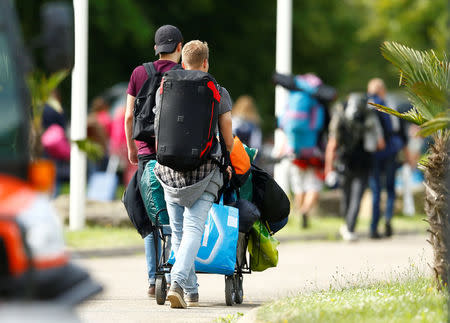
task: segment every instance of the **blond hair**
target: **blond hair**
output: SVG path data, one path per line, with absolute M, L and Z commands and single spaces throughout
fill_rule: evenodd
M 382 91 L 386 89 L 384 81 L 380 78 L 373 78 L 368 82 L 368 86 L 367 91 L 369 94 L 379 94 L 381 90 Z
M 250 121 L 256 124 L 258 124 L 262 121 L 258 113 L 256 105 L 252 97 L 248 95 L 241 95 L 237 100 L 233 106 L 232 111 L 232 116 L 241 118 L 245 120 Z
M 192 40 L 184 45 L 182 52 L 182 62 L 186 65 L 192 68 L 200 68 L 205 59 L 209 59 L 209 52 L 208 43 L 197 40 Z

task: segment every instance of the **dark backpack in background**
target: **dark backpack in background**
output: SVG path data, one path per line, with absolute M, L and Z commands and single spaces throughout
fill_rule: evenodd
M 370 108 L 367 105 L 368 100 L 366 94 L 356 93 L 351 93 L 343 111 L 339 111 L 336 133 L 336 138 L 338 147 L 337 150 L 338 171 L 352 170 L 356 170 L 369 167 L 371 154 L 365 151 L 364 146 L 364 139 L 366 131 L 367 131 L 365 123 L 368 116 L 371 112 Z
M 160 85 L 162 77 L 162 73 L 156 70 L 152 62 L 144 63 L 143 65 L 147 73 L 148 77 L 139 91 L 136 98 L 134 106 L 133 129 L 133 139 L 143 141 L 149 143 L 153 143 L 155 134 L 154 129 L 154 117 L 153 108 L 155 105 L 156 92 Z M 181 69 L 181 65 L 177 64 L 171 69 Z
M 194 170 L 206 161 L 210 155 L 211 149 L 217 144 L 216 131 L 218 120 L 218 105 L 221 99 L 217 82 L 210 74 L 195 70 L 172 70 L 165 73 L 162 86 L 161 105 L 159 112 L 156 139 L 157 145 L 157 160 L 160 164 L 182 172 Z

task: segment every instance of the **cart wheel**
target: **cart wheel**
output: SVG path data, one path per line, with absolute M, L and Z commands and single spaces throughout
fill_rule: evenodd
M 235 294 L 234 289 L 234 281 L 233 276 L 225 276 L 225 296 L 226 304 L 227 306 L 231 306 L 233 305 L 234 295 Z
M 156 301 L 158 305 L 164 305 L 166 300 L 167 292 L 167 284 L 166 279 L 164 275 L 158 275 L 156 278 L 155 293 Z
M 234 300 L 236 304 L 242 304 L 243 300 L 243 278 L 242 274 L 235 274 L 234 277 L 234 281 L 235 291 Z

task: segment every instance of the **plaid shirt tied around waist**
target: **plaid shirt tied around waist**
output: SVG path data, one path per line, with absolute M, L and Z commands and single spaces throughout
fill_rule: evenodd
M 181 188 L 193 185 L 202 180 L 206 177 L 217 167 L 218 167 L 217 162 L 209 158 L 205 163 L 200 166 L 192 171 L 182 172 L 174 170 L 166 166 L 161 165 L 157 163 L 154 169 L 154 173 L 167 185 L 174 188 Z

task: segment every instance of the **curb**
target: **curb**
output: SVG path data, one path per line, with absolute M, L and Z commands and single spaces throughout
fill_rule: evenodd
M 129 256 L 146 252 L 145 251 L 144 244 L 135 246 L 101 249 L 88 249 L 84 250 L 76 249 L 69 249 L 72 259 L 81 259 L 97 257 L 110 257 Z M 310 242 L 314 241 L 333 242 L 342 241 L 339 234 L 337 233 L 333 236 L 336 240 L 329 240 L 330 234 L 320 234 L 308 236 L 301 236 L 297 235 L 274 237 L 280 242 Z M 403 230 L 395 233 L 395 236 L 422 235 L 426 233 L 425 232 L 418 230 Z M 365 239 L 369 239 L 369 234 L 360 234 L 359 236 Z

